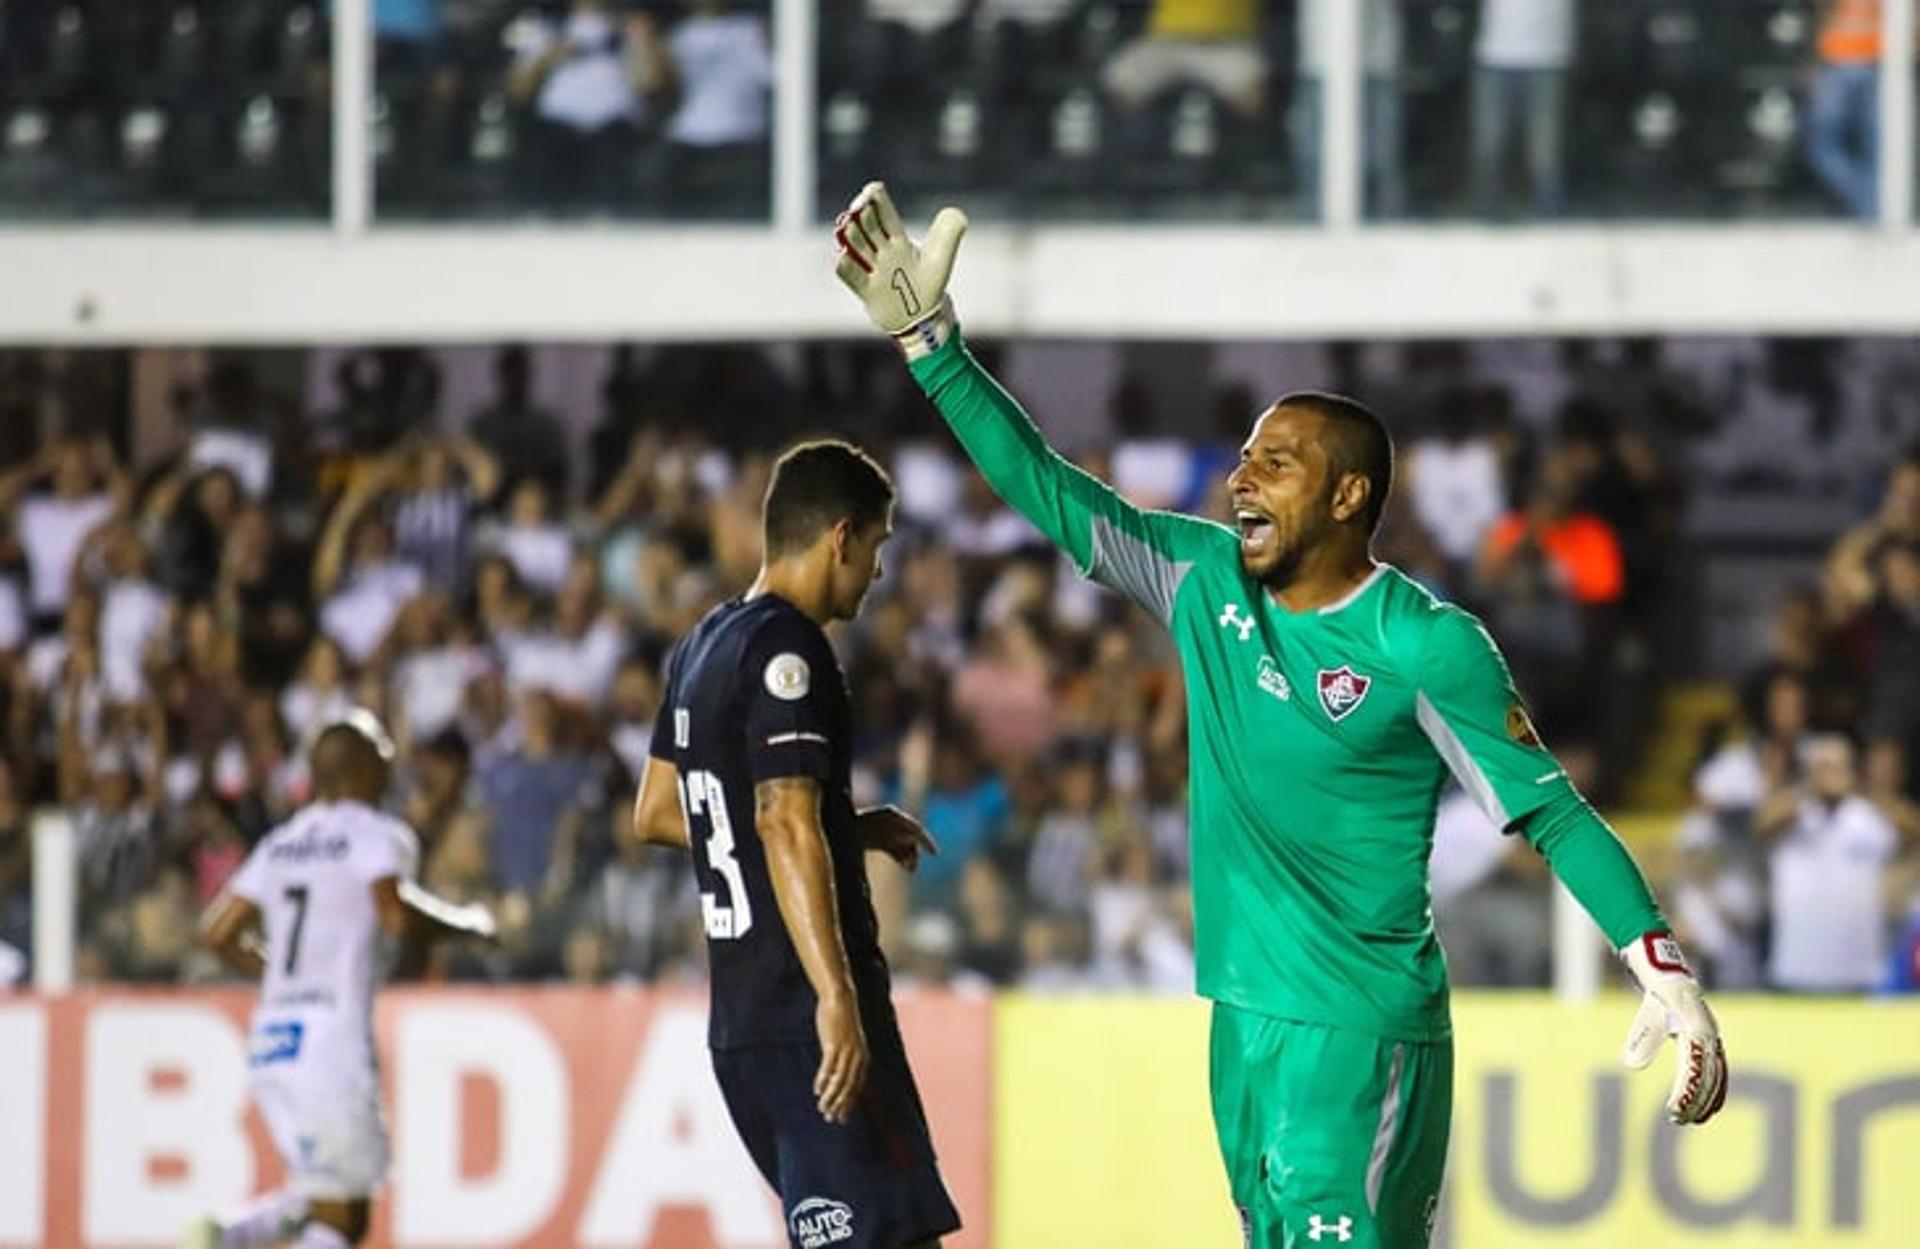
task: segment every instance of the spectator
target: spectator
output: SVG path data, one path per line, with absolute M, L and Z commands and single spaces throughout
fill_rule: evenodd
M 71 716 L 77 741 L 86 748 L 98 742 L 106 696 L 103 663 L 99 650 L 99 598 L 89 593 L 70 596 L 60 634 L 41 639 L 28 653 L 23 671 L 22 710 L 30 716 L 39 708 L 48 712 L 46 728 L 58 731 Z
M 344 717 L 356 705 L 348 685 L 346 663 L 341 647 L 329 637 L 314 639 L 301 666 L 297 679 L 286 688 L 280 699 L 280 711 L 285 730 L 302 756 L 308 752 L 326 726 Z
M 1010 986 L 1018 973 L 1020 956 L 1017 912 L 1012 893 L 998 867 L 990 857 L 980 856 L 968 860 L 962 871 L 959 892 L 959 910 L 962 936 L 956 964 L 961 971 L 977 976 L 996 986 Z
M 394 454 L 401 460 L 388 477 L 396 489 L 391 513 L 399 558 L 420 568 L 428 586 L 455 598 L 463 593 L 470 560 L 468 547 L 474 511 L 490 502 L 499 486 L 500 466 L 492 454 L 470 437 L 411 437 Z
M 672 81 L 681 99 L 668 125 L 670 193 L 676 194 L 689 181 L 703 178 L 716 168 L 749 176 L 756 187 L 765 187 L 767 176 L 766 148 L 773 67 L 764 21 L 756 15 L 730 12 L 732 0 L 689 0 L 688 13 L 670 35 Z
M 502 347 L 496 354 L 494 368 L 496 390 L 492 402 L 471 415 L 466 432 L 505 466 L 512 484 L 532 476 L 542 482 L 551 497 L 566 499 L 569 474 L 566 432 L 554 414 L 536 402 L 532 355 L 525 345 L 515 344 Z
M 1146 33 L 1120 49 L 1103 70 L 1103 86 L 1123 109 L 1136 114 L 1172 87 L 1192 83 L 1205 88 L 1245 119 L 1257 119 L 1265 108 L 1268 71 L 1259 43 L 1259 0 L 1154 0 Z
M 1105 861 L 1090 890 L 1088 901 L 1094 962 L 1101 982 L 1157 993 L 1182 994 L 1191 992 L 1195 976 L 1190 910 L 1174 902 L 1156 883 L 1153 846 L 1144 836 L 1127 834 L 1103 849 L 1099 857 Z
M 1879 507 L 1872 516 L 1847 531 L 1834 543 L 1828 558 L 1825 579 L 1837 610 L 1850 618 L 1870 608 L 1881 595 L 1879 558 L 1884 548 L 1895 543 L 1920 544 L 1920 447 L 1904 453 L 1890 470 Z
M 1755 818 L 1756 832 L 1770 843 L 1770 890 L 1773 924 L 1767 979 L 1775 988 L 1805 992 L 1859 991 L 1875 986 L 1886 968 L 1889 922 L 1886 872 L 1901 846 L 1894 824 L 1859 792 L 1853 748 L 1845 738 L 1829 734 L 1809 744 L 1806 786 L 1782 786 L 1772 793 Z
M 1860 716 L 1863 673 L 1854 673 L 1830 628 L 1819 592 L 1809 588 L 1796 588 L 1782 596 L 1769 623 L 1765 657 L 1741 678 L 1742 696 L 1757 706 L 1774 677 L 1784 674 L 1797 678 L 1808 691 L 1810 724 L 1829 729 L 1851 728 Z
M 69 723 L 63 727 L 60 799 L 71 810 L 78 852 L 83 920 L 129 901 L 143 887 L 159 856 L 160 831 L 156 816 L 160 795 L 160 751 L 143 760 L 132 745 L 122 742 L 90 753 L 81 749 Z
M 24 551 L 29 575 L 28 605 L 36 631 L 45 632 L 56 628 L 67 603 L 74 564 L 88 534 L 131 503 L 131 485 L 105 441 L 67 438 L 55 442 L 27 465 L 0 476 L 0 512 L 14 515 L 14 530 Z
M 242 670 L 249 682 L 276 690 L 289 683 L 313 635 L 309 578 L 310 554 L 286 541 L 270 509 L 252 504 L 239 513 L 223 547 L 220 572 L 213 596 L 223 626 L 239 640 Z
M 1811 738 L 1810 707 L 1806 684 L 1792 673 L 1778 673 L 1753 692 L 1745 720 L 1758 729 L 1752 738 L 1726 744 L 1709 757 L 1694 776 L 1694 791 L 1699 802 L 1712 814 L 1741 826 L 1771 793 L 1800 783 Z
M 1675 931 L 1690 952 L 1704 963 L 1703 974 L 1711 985 L 1723 989 L 1750 989 L 1760 985 L 1759 934 L 1764 917 L 1764 897 L 1757 881 L 1748 870 L 1727 830 L 1706 811 L 1694 811 L 1683 820 L 1678 836 L 1676 873 L 1666 888 Z
M 705 939 L 701 909 L 689 857 L 659 855 L 618 832 L 611 836 L 616 856 L 600 873 L 587 900 L 587 913 L 608 932 L 615 948 L 615 962 L 620 972 L 652 981 L 683 979 L 698 961 Z M 623 824 L 631 820 L 631 800 L 614 804 L 610 817 Z
M 550 694 L 535 689 L 519 700 L 520 741 L 481 772 L 479 785 L 489 816 L 488 840 L 495 876 L 503 892 L 529 903 L 551 904 L 565 893 L 584 814 L 592 802 L 592 770 L 586 757 L 562 741 L 558 707 Z
M 242 693 L 236 639 L 220 629 L 212 606 L 199 602 L 183 614 L 178 662 L 169 666 L 164 686 L 157 691 L 174 723 L 180 725 L 182 752 L 206 773 L 211 773 L 224 747 L 237 738 L 240 727 Z
M 612 682 L 609 706 L 608 746 L 631 780 L 637 782 L 651 754 L 651 740 L 662 691 L 657 659 L 651 656 L 632 655 L 622 660 Z
M 495 888 L 488 839 L 488 814 L 471 793 L 472 759 L 467 743 L 457 730 L 448 729 L 420 742 L 413 754 L 412 791 L 404 803 L 405 818 L 419 835 L 422 848 L 421 881 L 433 892 L 460 904 L 490 899 Z
M 955 674 L 951 692 L 953 711 L 967 727 L 986 760 L 1008 770 L 1047 752 L 1055 735 L 1052 660 L 1032 626 L 1023 618 L 1014 615 L 986 633 L 975 655 Z
M 516 694 L 538 688 L 554 694 L 571 710 L 595 710 L 603 704 L 627 644 L 617 617 L 602 607 L 599 594 L 597 566 L 589 556 L 576 561 L 557 598 L 548 623 L 515 638 L 504 646 L 509 687 Z
M 1400 74 L 1402 41 L 1401 0 L 1361 0 L 1359 19 L 1362 24 L 1362 154 L 1367 212 L 1376 219 L 1393 220 L 1406 215 Z M 1296 38 L 1298 64 L 1293 115 L 1296 174 L 1301 216 L 1311 218 L 1319 216 L 1322 154 L 1320 148 L 1324 67 L 1326 63 L 1327 11 L 1333 5 L 1351 0 L 1298 0 Z
M 1053 802 L 1036 830 L 1028 855 L 1026 890 L 1035 907 L 1052 914 L 1083 911 L 1087 907 L 1096 854 L 1102 842 L 1101 826 L 1102 782 L 1097 755 L 1083 746 L 1068 752 L 1053 770 Z
M 1828 0 L 1816 47 L 1818 61 L 1813 73 L 1805 136 L 1807 157 L 1816 175 L 1850 217 L 1871 222 L 1878 214 L 1879 73 L 1882 12 L 1881 0 Z
M 1544 465 L 1538 481 L 1528 497 L 1525 510 L 1506 515 L 1488 531 L 1482 554 L 1482 580 L 1497 584 L 1512 561 L 1526 547 L 1536 548 L 1544 557 L 1548 571 L 1576 603 L 1586 606 L 1601 606 L 1617 600 L 1624 591 L 1624 571 L 1619 544 L 1611 527 L 1598 516 L 1577 507 L 1575 467 L 1567 457 L 1555 456 Z
M 143 511 L 147 530 L 156 533 L 162 581 L 172 593 L 187 601 L 204 599 L 213 591 L 219 572 L 224 544 L 244 501 L 238 478 L 227 468 L 218 466 L 201 471 L 182 461 L 149 494 Z
M 903 745 L 901 805 L 910 811 L 916 810 L 943 853 L 922 860 L 912 882 L 914 901 L 918 907 L 944 906 L 952 900 L 965 862 L 988 849 L 1003 834 L 1009 813 L 1007 784 L 1001 777 L 984 771 L 969 736 L 963 731 L 933 736 L 924 726 L 914 732 L 915 746 Z
M 321 629 L 339 645 L 345 657 L 356 665 L 372 657 L 405 604 L 422 590 L 425 581 L 418 567 L 397 557 L 391 525 L 379 515 L 359 515 L 370 496 L 358 487 L 337 506 L 316 555 L 313 572 L 314 595 L 320 602 Z
M 1508 509 L 1500 456 L 1491 438 L 1478 427 L 1478 411 L 1470 395 L 1464 394 L 1440 406 L 1433 434 L 1415 439 L 1407 455 L 1406 496 L 1416 517 L 1447 562 L 1456 584 L 1465 581 L 1489 531 Z
M 261 394 L 256 371 L 244 357 L 230 357 L 213 363 L 200 390 L 181 397 L 193 432 L 185 458 L 192 471 L 202 472 L 218 467 L 230 471 L 250 501 L 266 500 L 274 483 L 274 451 L 270 423 L 281 415 L 282 404 Z
M 1564 136 L 1566 89 L 1575 33 L 1575 0 L 1482 0 L 1475 52 L 1471 137 L 1473 188 L 1476 211 L 1483 216 L 1500 215 L 1505 166 L 1512 133 L 1523 126 L 1533 215 L 1543 218 L 1559 217 L 1564 207 Z
M 389 720 L 401 748 L 435 737 L 454 725 L 460 713 L 467 682 L 487 661 L 470 633 L 470 624 L 454 619 L 450 603 L 444 596 L 428 593 L 412 600 L 403 608 L 371 666 L 374 671 L 386 674 L 390 700 L 396 712 Z
M 506 523 L 485 525 L 478 536 L 481 550 L 503 555 L 511 565 L 520 582 L 538 592 L 550 594 L 558 590 L 568 574 L 576 544 L 570 528 L 555 516 L 547 486 L 540 478 L 528 477 L 517 482 L 510 496 Z
M 164 640 L 173 605 L 169 595 L 150 577 L 148 551 L 131 525 L 111 524 L 95 530 L 87 554 L 97 553 L 102 582 L 99 633 L 106 694 L 117 702 L 138 702 L 147 692 L 146 674 L 154 645 Z
M 532 101 L 533 131 L 529 140 L 535 190 L 552 209 L 591 208 L 607 211 L 622 205 L 632 192 L 630 179 L 656 97 L 668 86 L 670 66 L 652 18 L 644 12 L 618 16 L 609 0 L 574 0 L 562 20 L 532 19 L 516 28 L 516 61 L 508 80 L 509 92 L 517 101 Z

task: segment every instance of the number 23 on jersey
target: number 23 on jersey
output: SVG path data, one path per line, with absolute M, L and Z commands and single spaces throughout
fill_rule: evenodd
M 742 938 L 753 928 L 752 907 L 739 863 L 735 857 L 736 843 L 721 782 L 711 771 L 695 770 L 680 778 L 682 806 L 687 822 L 690 840 L 697 846 L 703 843 L 697 821 L 704 816 L 711 830 L 704 840 L 707 863 L 726 885 L 727 900 L 723 903 L 713 892 L 702 891 L 701 902 L 706 934 L 715 941 Z

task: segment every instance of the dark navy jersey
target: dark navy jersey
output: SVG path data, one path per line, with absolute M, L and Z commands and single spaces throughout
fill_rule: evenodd
M 780 597 L 725 602 L 708 613 L 668 654 L 665 692 L 650 752 L 676 766 L 710 952 L 711 996 L 710 1043 L 716 1048 L 814 1036 L 817 999 L 783 923 L 755 820 L 755 787 L 763 781 L 809 777 L 820 784 L 822 823 L 833 865 L 841 933 L 864 1013 L 887 1009 L 888 975 L 881 952 L 850 789 L 850 698 L 836 658 L 820 626 Z

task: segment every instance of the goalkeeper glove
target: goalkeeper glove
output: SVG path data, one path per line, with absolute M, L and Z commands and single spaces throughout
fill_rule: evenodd
M 835 236 L 840 256 L 836 271 L 841 281 L 862 301 L 871 320 L 891 336 L 910 360 L 930 353 L 946 341 L 956 327 L 946 291 L 959 242 L 968 224 L 965 214 L 953 206 L 939 210 L 922 244 L 911 239 L 883 183 L 869 182 L 835 221 Z
M 1668 1035 L 1678 1036 L 1679 1060 L 1666 1106 L 1670 1120 L 1677 1124 L 1703 1123 L 1720 1110 L 1726 1098 L 1729 1074 L 1716 1020 L 1704 1000 L 1700 986 L 1686 966 L 1677 941 L 1667 932 L 1649 932 L 1619 952 L 1621 957 L 1645 994 L 1622 1053 L 1625 1065 L 1637 1071 L 1650 1065 Z

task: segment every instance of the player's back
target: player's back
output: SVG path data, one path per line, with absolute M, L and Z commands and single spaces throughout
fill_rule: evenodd
M 298 1045 L 303 1033 L 320 1031 L 370 1038 L 372 1002 L 379 971 L 381 932 L 372 885 L 383 877 L 411 877 L 419 853 L 416 837 L 403 822 L 360 802 L 315 802 L 264 837 L 234 878 L 232 889 L 260 909 L 265 935 L 265 969 L 255 1024 L 299 1023 L 299 1029 L 258 1029 L 255 1043 L 278 1036 L 281 1045 Z
M 756 820 L 756 787 L 764 781 L 803 777 L 819 784 L 821 823 L 833 864 L 841 933 L 864 1010 L 886 1010 L 888 985 L 851 798 L 849 697 L 836 659 L 819 625 L 774 594 L 720 604 L 705 616 L 669 655 L 662 727 L 671 726 L 671 740 L 654 742 L 654 753 L 675 762 L 709 944 L 712 985 L 711 1043 L 717 1048 L 813 1036 L 816 997 L 784 927 Z

